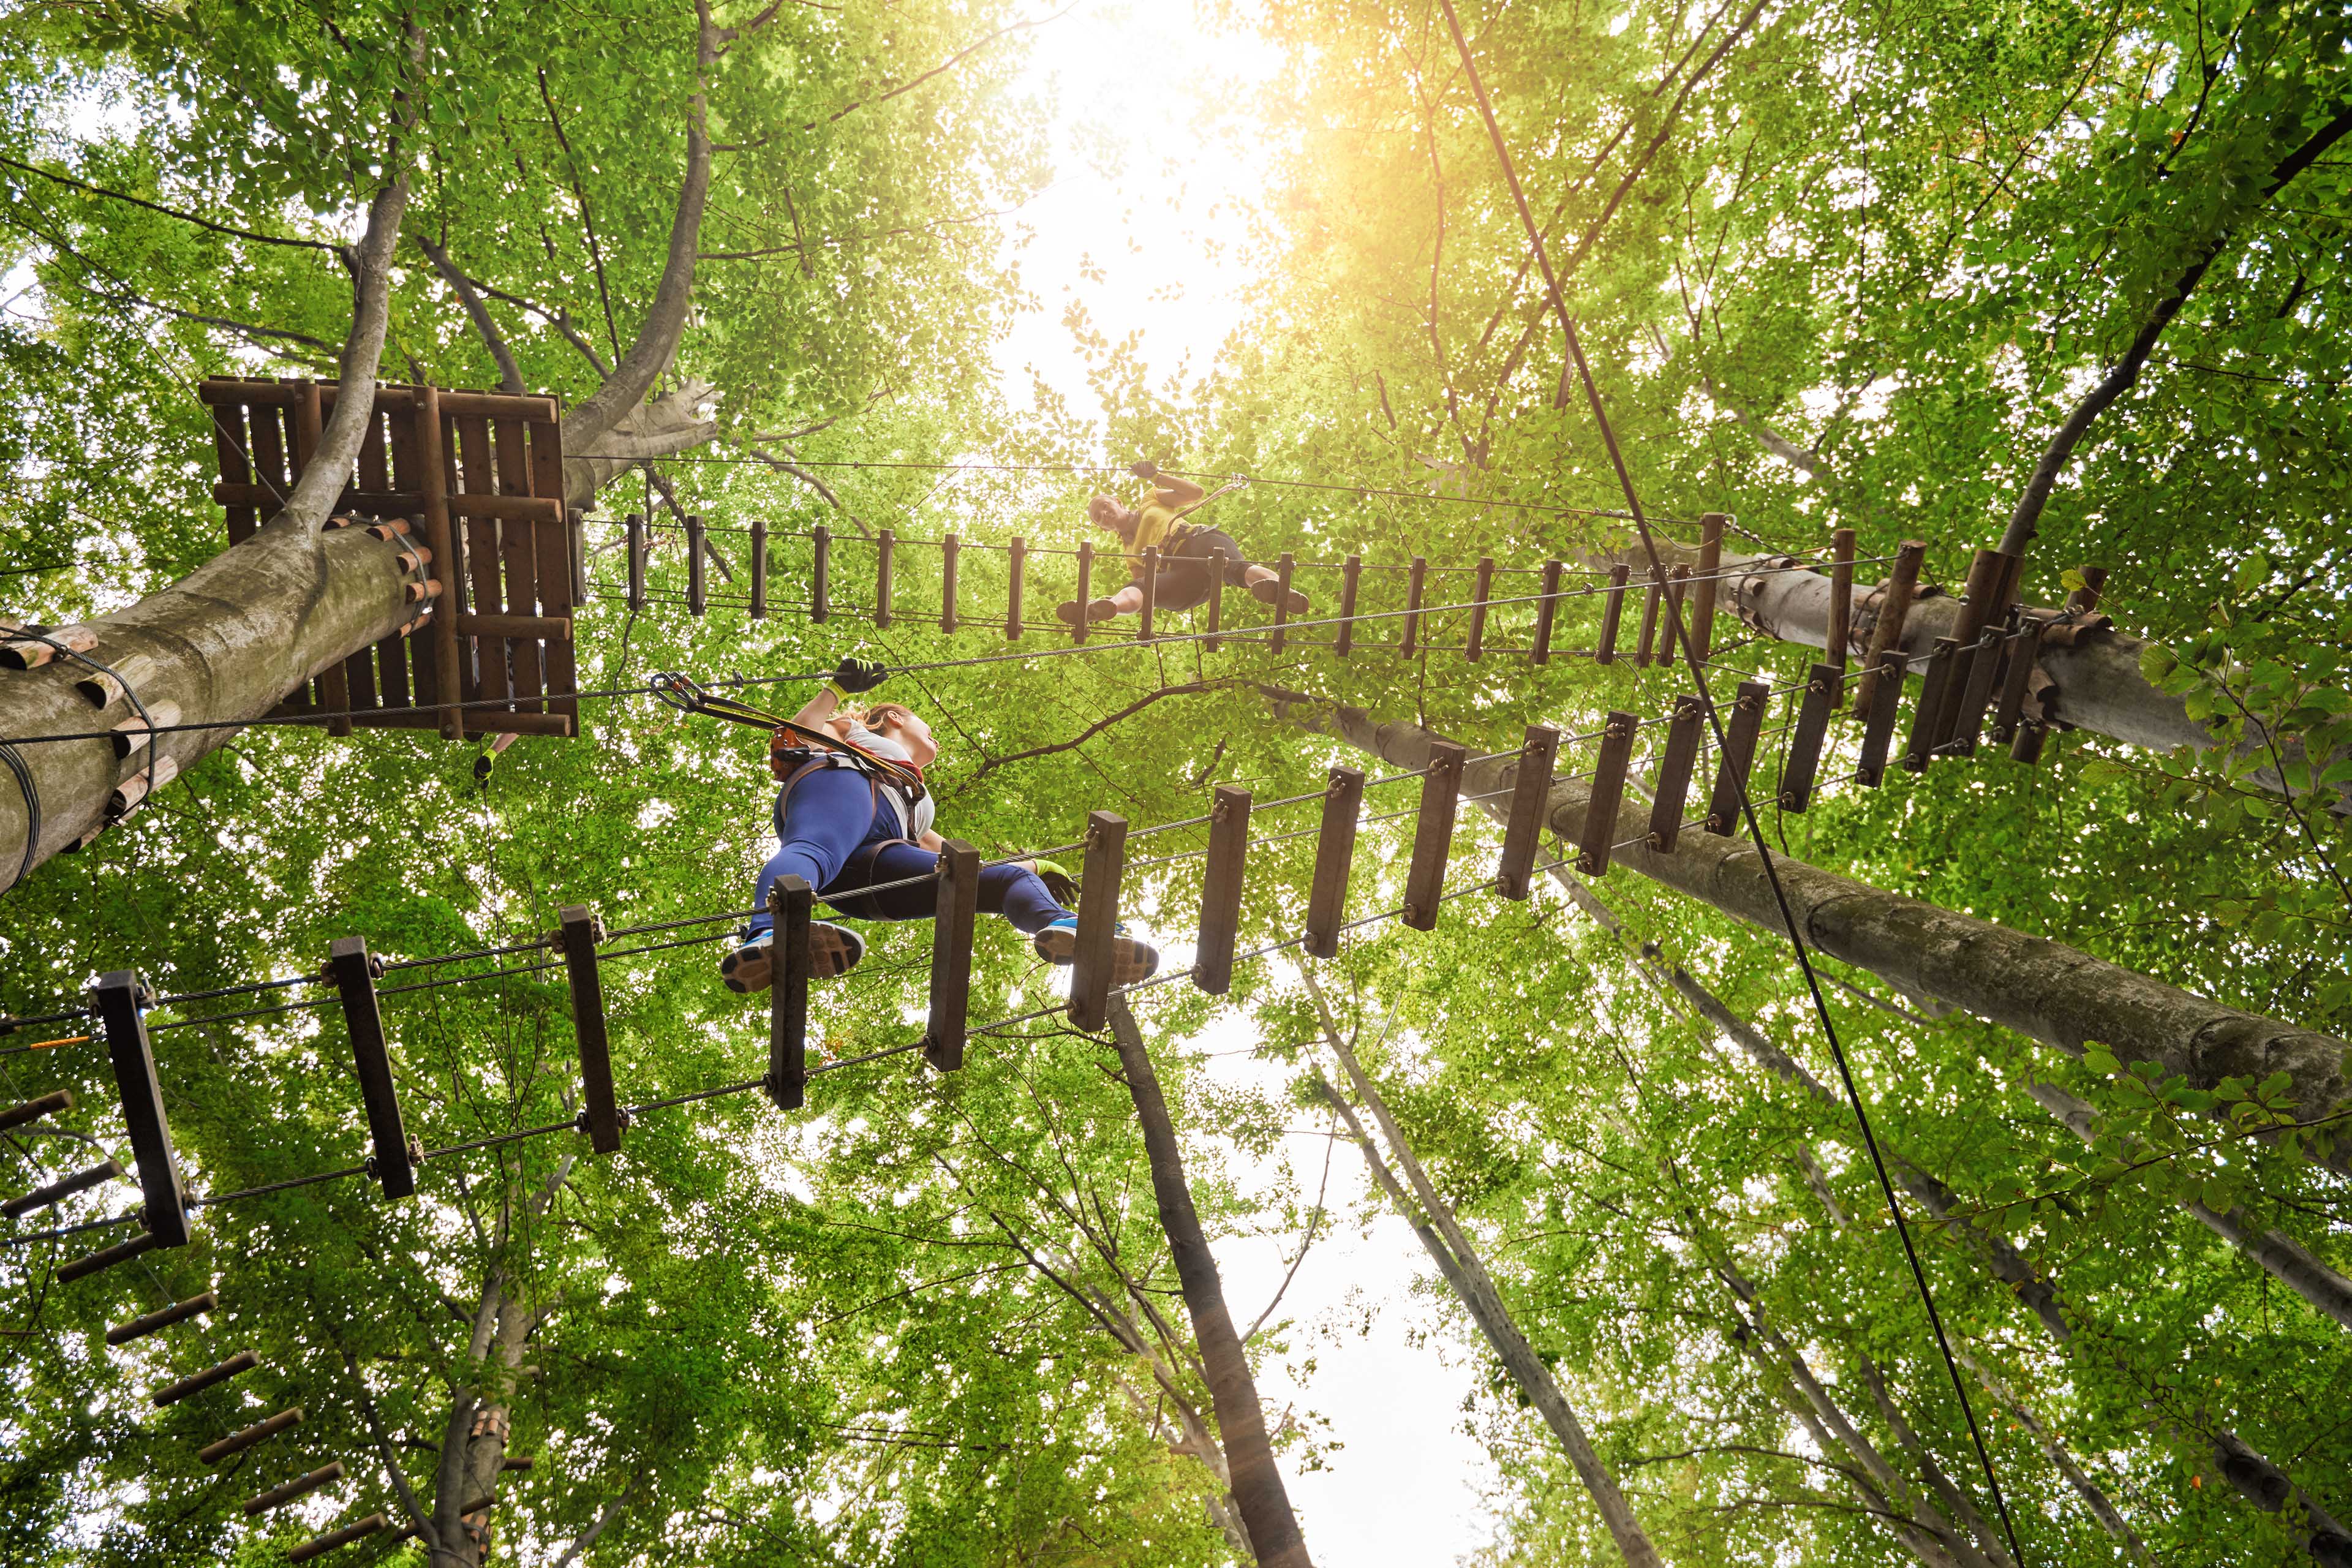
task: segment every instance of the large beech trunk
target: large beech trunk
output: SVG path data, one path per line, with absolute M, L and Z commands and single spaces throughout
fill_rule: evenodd
M 2165 1073 L 2208 1090 L 2231 1076 L 2252 1083 L 2284 1071 L 2300 1119 L 2315 1122 L 2347 1099 L 2346 1041 L 2211 1001 L 2054 942 L 1895 895 L 1782 855 L 1774 857 L 1780 882 L 1808 945 L 1879 976 L 1901 991 L 1942 998 L 1979 1016 L 2079 1058 L 2088 1042 L 2103 1043 L 2125 1062 L 2155 1061 Z M 1786 930 L 1756 849 L 1747 839 L 1685 831 L 1671 853 L 1647 847 L 1647 805 L 1628 799 L 1610 832 L 1614 864 L 1675 889 L 1778 938 Z M 1302 728 L 1330 733 L 1401 768 L 1422 769 L 1441 734 L 1409 722 L 1379 722 L 1364 710 L 1270 689 L 1268 694 Z M 1585 784 L 1570 779 L 1552 788 L 1546 826 L 1565 842 L 1580 840 L 1589 795 Z M 1507 793 L 1517 771 L 1514 759 L 1471 762 L 1460 786 L 1465 795 Z M 2352 1140 L 2328 1140 L 2314 1134 L 2331 1167 L 2352 1171 Z
M 1159 1213 L 1210 1384 L 1213 1410 L 1225 1448 L 1232 1496 L 1261 1568 L 1311 1568 L 1311 1562 L 1272 1450 L 1254 1376 L 1224 1298 L 1219 1273 L 1195 1211 L 1170 1114 L 1139 1027 L 1123 999 L 1114 997 L 1109 1011 L 1111 1032 L 1143 1134 Z
M 247 722 L 264 714 L 310 677 L 383 638 L 413 616 L 394 547 L 353 529 L 323 535 L 320 530 L 356 459 L 374 403 L 372 395 L 386 327 L 389 265 L 407 197 L 404 178 L 379 192 L 354 258 L 354 325 L 340 360 L 340 384 L 352 395 L 338 398 L 302 478 L 273 521 L 173 585 L 121 611 L 87 622 L 99 637 L 88 657 L 119 669 L 136 658 L 147 661 L 131 685 L 148 711 L 172 703 L 182 724 Z M 19 743 L 41 818 L 36 842 L 26 793 L 13 778 L 0 777 L 0 889 L 103 824 L 111 792 L 168 762 L 180 773 L 237 733 L 225 727 L 172 731 L 119 761 L 107 738 Z M 92 671 L 63 657 L 32 671 L 0 673 L 0 729 L 14 738 L 107 731 L 139 712 L 122 695 L 98 710 L 74 689 Z
M 2183 698 L 2167 694 L 2142 675 L 2139 661 L 2147 643 L 2111 626 L 2084 633 L 2072 646 L 2044 645 L 2037 664 L 2054 684 L 2041 694 L 2046 718 L 2141 749 L 2167 753 L 2185 745 L 2202 750 L 2217 742 L 2212 727 L 2189 717 Z M 1727 574 L 1718 602 L 1749 629 L 1781 641 L 1815 648 L 1827 647 L 1832 580 L 1820 573 L 1787 569 L 1801 563 L 1794 557 L 1724 554 L 1718 568 Z M 1897 646 L 1906 657 L 1922 658 L 1932 652 L 1937 639 L 1952 636 L 1962 610 L 1959 598 L 1937 593 L 1911 603 Z M 1849 658 L 1858 668 L 1875 618 L 1857 604 Z M 2247 782 L 2283 794 L 2285 786 L 2275 766 L 2265 765 L 2247 775 Z M 1659 542 L 1668 564 L 1696 563 L 1697 551 Z M 2266 732 L 2259 723 L 2250 724 L 2242 752 L 2267 752 Z M 2300 747 L 2283 742 L 2282 756 L 2290 763 L 2301 758 Z M 1646 571 L 1647 555 L 1625 557 Z M 1920 668 L 1913 668 L 1913 681 L 1924 679 Z

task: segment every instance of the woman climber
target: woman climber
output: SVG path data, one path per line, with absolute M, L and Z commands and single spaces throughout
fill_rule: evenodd
M 839 748 L 817 746 L 782 728 L 771 743 L 771 770 L 782 784 L 773 816 L 780 846 L 757 877 L 753 913 L 742 941 L 720 963 L 722 981 L 739 994 L 764 989 L 772 978 L 770 890 L 786 874 L 800 876 L 838 914 L 859 920 L 903 921 L 932 918 L 937 891 L 929 879 L 943 841 L 934 826 L 935 803 L 920 778 L 939 750 L 929 725 L 903 703 L 885 702 L 853 710 L 848 700 L 879 686 L 887 673 L 880 663 L 845 658 L 829 683 L 794 715 L 792 725 L 832 736 Z M 1074 961 L 1077 917 L 1058 900 L 1040 870 L 1056 874 L 1069 898 L 1067 877 L 1048 862 L 1024 861 L 982 867 L 976 907 L 1003 916 L 1033 939 L 1038 956 L 1061 965 Z M 863 957 L 864 942 L 855 931 L 828 921 L 811 921 L 811 975 L 824 978 L 850 970 Z M 1120 929 L 1113 941 L 1113 984 L 1132 984 L 1157 970 L 1158 952 Z M 873 885 L 905 882 L 870 894 L 856 891 Z
M 1223 553 L 1225 582 L 1244 588 L 1262 604 L 1274 605 L 1281 590 L 1276 572 L 1245 560 L 1237 543 L 1221 530 L 1182 523 L 1180 519 L 1210 498 L 1200 486 L 1189 480 L 1162 474 L 1146 459 L 1129 468 L 1134 476 L 1151 483 L 1138 508 L 1129 509 L 1108 494 L 1097 494 L 1087 504 L 1087 516 L 1096 525 L 1118 535 L 1131 581 L 1111 595 L 1097 598 L 1082 607 L 1076 599 L 1060 604 L 1057 613 L 1066 623 L 1096 622 L 1141 610 L 1147 548 L 1158 547 L 1160 566 L 1153 579 L 1153 602 L 1158 611 L 1171 612 L 1192 609 L 1210 598 L 1216 552 Z M 1309 609 L 1308 596 L 1294 589 L 1288 594 L 1287 613 L 1295 616 Z

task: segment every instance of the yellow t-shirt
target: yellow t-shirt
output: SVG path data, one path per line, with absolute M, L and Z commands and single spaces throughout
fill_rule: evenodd
M 1169 503 L 1163 492 L 1153 488 L 1136 509 L 1139 521 L 1125 542 L 1125 559 L 1131 574 L 1139 577 L 1144 569 L 1143 551 L 1148 548 L 1159 548 L 1164 562 L 1170 543 L 1182 537 L 1183 528 L 1176 522 L 1180 509 Z

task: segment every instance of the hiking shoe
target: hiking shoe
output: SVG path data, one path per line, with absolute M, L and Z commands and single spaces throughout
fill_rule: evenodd
M 1281 586 L 1277 579 L 1268 578 L 1249 584 L 1248 591 L 1255 599 L 1270 606 L 1275 605 Z M 1286 613 L 1294 616 L 1305 614 L 1310 608 L 1310 601 L 1306 595 L 1294 588 L 1289 592 Z
M 863 957 L 864 942 L 856 931 L 826 921 L 810 922 L 811 975 L 815 980 L 834 977 L 855 966 Z M 772 932 L 761 932 L 744 942 L 723 959 L 719 969 L 723 984 L 737 994 L 751 994 L 769 988 L 772 981 Z
M 1124 921 L 1115 927 L 1111 948 L 1112 964 L 1111 984 L 1117 987 L 1131 984 L 1152 976 L 1159 965 L 1159 953 L 1153 946 L 1128 934 Z M 1057 965 L 1071 965 L 1075 959 L 1076 923 L 1075 917 L 1064 917 L 1035 933 L 1033 945 L 1040 957 Z

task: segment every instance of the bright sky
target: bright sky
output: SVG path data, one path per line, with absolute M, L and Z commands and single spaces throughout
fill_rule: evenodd
M 1275 162 L 1250 115 L 1279 65 L 1275 47 L 1251 33 L 1220 33 L 1194 6 L 1146 0 L 1085 0 L 1036 35 L 1025 88 L 1053 100 L 1054 186 L 1005 222 L 1041 309 L 1022 317 L 996 356 L 1005 398 L 1015 406 L 1029 405 L 1032 369 L 1081 411 L 1093 408 L 1083 362 L 1061 320 L 1072 299 L 1084 302 L 1097 330 L 1114 341 L 1139 328 L 1152 380 L 1201 374 L 1241 318 L 1253 273 L 1250 220 L 1265 201 Z M 1478 1490 L 1495 1479 L 1484 1448 L 1463 1432 L 1463 1404 L 1477 1361 L 1411 1288 L 1428 1263 L 1406 1222 L 1383 1211 L 1367 1231 L 1354 1221 L 1370 1184 L 1360 1153 L 1344 1142 L 1332 1152 L 1328 1202 L 1339 1222 L 1311 1250 L 1276 1314 L 1296 1318 L 1291 1361 L 1316 1360 L 1314 1376 L 1301 1381 L 1279 1360 L 1263 1369 L 1259 1392 L 1276 1412 L 1293 1405 L 1324 1417 L 1339 1447 L 1317 1472 L 1285 1471 L 1317 1562 L 1361 1568 L 1446 1563 L 1486 1542 L 1492 1531 Z M 1278 1289 L 1297 1237 L 1221 1240 L 1216 1247 L 1231 1308 L 1245 1327 Z M 1244 1021 L 1202 1038 L 1213 1072 L 1235 1083 L 1278 1089 L 1282 1071 L 1253 1061 Z M 1308 1201 L 1321 1182 L 1326 1140 L 1305 1132 L 1287 1140 L 1284 1155 Z M 1279 1163 L 1255 1166 L 1228 1150 L 1237 1178 L 1268 1190 L 1279 1180 Z

